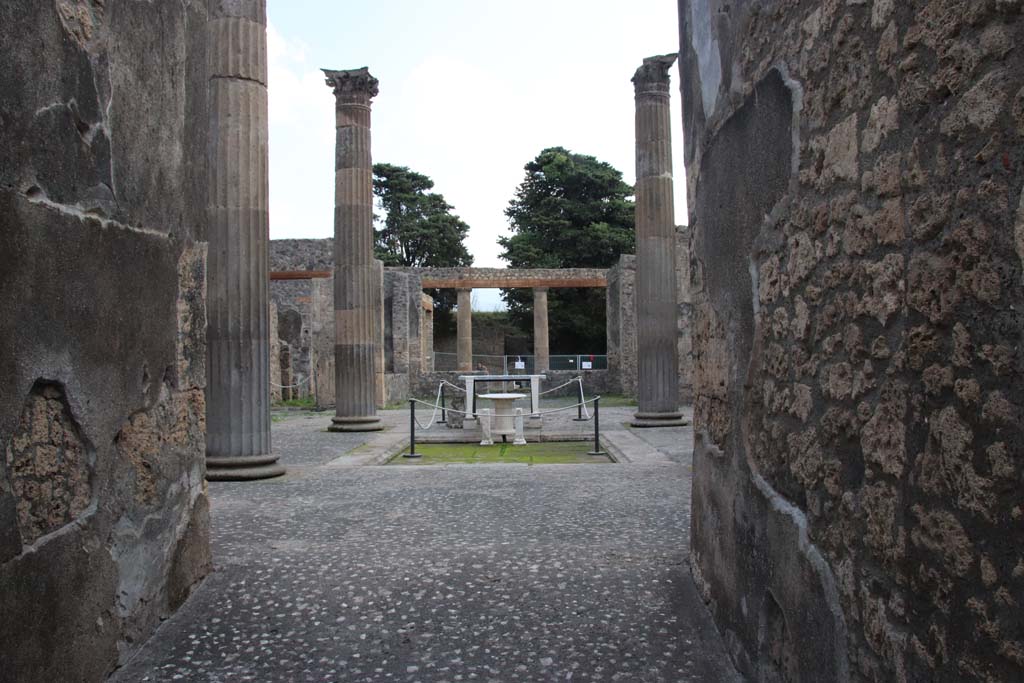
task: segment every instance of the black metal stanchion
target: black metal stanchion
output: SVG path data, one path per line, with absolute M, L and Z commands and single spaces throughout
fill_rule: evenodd
M 577 406 L 578 414 L 574 421 L 582 422 L 587 420 L 583 416 L 583 411 L 584 395 L 582 382 L 581 378 L 577 377 L 578 393 L 578 402 Z
M 415 432 L 416 428 L 415 413 L 415 399 L 409 399 L 410 411 L 410 448 L 408 453 L 403 454 L 403 457 L 408 458 L 418 458 L 422 455 L 415 452 Z
M 446 414 L 445 395 L 445 391 L 443 383 L 441 386 L 440 397 L 441 418 L 438 422 L 438 424 L 446 424 Z
M 603 456 L 608 454 L 605 451 L 601 450 L 600 444 L 599 417 L 599 406 L 600 396 L 594 398 L 594 450 L 588 453 L 588 455 L 595 456 Z

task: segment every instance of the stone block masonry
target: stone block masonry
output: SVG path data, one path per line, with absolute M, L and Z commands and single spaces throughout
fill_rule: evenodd
M 828 1 L 815 3 L 684 0 L 679 3 L 685 152 L 691 220 L 695 438 L 692 526 L 693 573 L 742 672 L 763 681 L 1004 681 L 1024 679 L 1024 634 L 1018 614 L 1024 597 L 1024 500 L 1019 483 L 1024 475 L 1024 304 L 1019 213 L 1024 182 L 1024 5 L 1016 0 Z
M 0 42 L 5 67 L 0 76 L 0 271 L 0 616 L 0 681 L 98 681 L 130 657 L 164 617 L 171 615 L 210 568 L 208 507 L 204 480 L 207 298 L 207 3 L 196 0 L 140 3 L 123 0 L 43 2 L 12 0 L 0 4 Z

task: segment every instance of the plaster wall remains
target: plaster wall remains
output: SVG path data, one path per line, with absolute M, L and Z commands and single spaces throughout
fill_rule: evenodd
M 0 4 L 0 49 L 5 67 L 0 77 L 0 236 L 0 573 L 0 680 L 101 680 L 186 599 L 192 588 L 210 569 L 208 508 L 204 478 L 206 343 L 206 259 L 207 3 L 193 0 L 140 3 L 123 0 L 38 2 L 14 0 Z
M 741 672 L 758 681 L 1004 681 L 1024 679 L 1024 633 L 1019 616 L 1024 597 L 1024 475 L 1021 216 L 1024 157 L 1024 18 L 1019 0 L 839 1 L 680 0 L 681 62 L 691 241 L 695 424 L 692 530 L 693 572 Z

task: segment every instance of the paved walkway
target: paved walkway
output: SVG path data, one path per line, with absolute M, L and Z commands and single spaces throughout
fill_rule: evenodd
M 114 679 L 121 681 L 729 681 L 738 680 L 689 574 L 688 555 L 691 430 L 624 430 L 630 408 L 601 411 L 620 441 L 647 455 L 623 465 L 483 465 L 400 467 L 368 466 L 384 443 L 406 438 L 397 432 L 408 419 L 405 411 L 387 411 L 386 420 L 395 427 L 390 435 L 343 435 L 324 432 L 328 417 L 299 415 L 274 424 L 274 443 L 290 473 L 281 479 L 252 483 L 210 483 L 215 571 Z

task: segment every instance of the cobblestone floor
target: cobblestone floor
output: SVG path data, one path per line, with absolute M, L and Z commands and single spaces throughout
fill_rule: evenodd
M 655 465 L 471 465 L 440 467 L 332 467 L 323 465 L 366 442 L 367 436 L 324 433 L 327 417 L 298 415 L 274 424 L 274 444 L 290 472 L 286 477 L 261 483 L 210 483 L 215 569 L 181 610 L 166 622 L 114 681 L 739 681 L 689 575 L 688 554 L 691 429 L 634 430 L 635 434 L 671 458 Z M 405 411 L 387 411 L 385 420 L 398 429 L 407 419 Z M 620 429 L 631 409 L 608 410 Z

